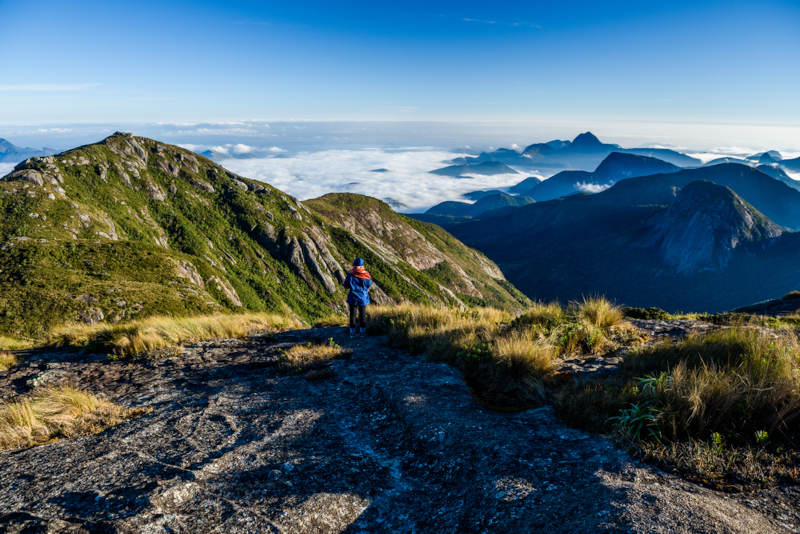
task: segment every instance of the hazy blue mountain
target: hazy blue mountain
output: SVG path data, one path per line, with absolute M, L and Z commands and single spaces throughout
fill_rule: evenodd
M 481 190 L 469 192 L 461 196 L 467 199 L 475 201 L 479 200 L 484 197 L 492 195 L 503 194 L 505 193 L 500 190 L 495 189 L 493 190 Z
M 634 148 L 624 149 L 624 152 L 656 158 L 680 167 L 694 167 L 702 165 L 702 161 L 698 159 L 671 149 L 657 148 L 646 148 Z
M 780 165 L 784 168 L 794 172 L 800 172 L 800 157 L 792 159 L 785 159 L 780 162 Z
M 431 171 L 430 172 L 434 174 L 456 177 L 473 174 L 484 175 L 511 174 L 516 174 L 517 171 L 503 163 L 495 161 L 483 161 L 481 162 L 474 162 L 458 165 L 453 165 Z
M 732 163 L 728 163 L 709 167 L 687 169 L 672 173 L 655 175 L 622 181 L 597 196 L 599 201 L 617 205 L 666 205 L 672 202 L 677 191 L 692 182 L 700 180 L 710 181 L 730 188 L 777 224 L 790 229 L 800 229 L 800 192 L 750 166 Z
M 529 179 L 518 184 L 510 189 L 514 193 L 530 195 L 539 202 L 585 192 L 597 192 L 609 186 L 618 181 L 634 177 L 660 173 L 674 172 L 681 169 L 677 166 L 651 157 L 638 155 L 625 152 L 611 152 L 597 167 L 593 172 L 579 171 L 563 171 L 539 183 Z
M 0 138 L 0 162 L 15 162 L 22 161 L 28 158 L 45 156 L 57 152 L 55 149 L 50 149 L 46 148 L 42 149 L 38 149 L 26 147 L 18 147 L 6 139 Z
M 497 210 L 510 207 L 517 207 L 527 205 L 534 202 L 533 198 L 522 196 L 513 196 L 499 191 L 498 193 L 485 196 L 471 204 L 466 202 L 448 201 L 440 203 L 426 211 L 426 215 L 432 215 L 441 217 L 460 218 L 465 218 L 476 217 L 493 210 Z
M 800 181 L 792 179 L 782 168 L 775 164 L 763 164 L 756 166 L 756 169 L 771 177 L 784 183 L 795 189 L 800 190 Z
M 731 157 L 719 157 L 721 158 L 716 158 L 705 163 L 704 166 L 708 167 L 728 163 L 733 163 L 747 165 L 752 165 L 753 163 L 747 159 Z
M 781 154 L 778 151 L 772 150 L 752 155 L 747 157 L 746 159 L 760 163 L 765 164 L 775 163 L 779 162 L 783 159 Z

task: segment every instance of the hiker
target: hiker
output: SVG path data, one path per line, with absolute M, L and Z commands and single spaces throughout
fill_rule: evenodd
M 347 299 L 349 310 L 349 317 L 350 337 L 356 337 L 357 333 L 356 329 L 358 321 L 359 334 L 362 338 L 366 332 L 366 306 L 370 303 L 369 294 L 372 283 L 370 274 L 365 270 L 363 258 L 358 257 L 354 260 L 351 272 L 345 278 L 343 284 L 349 291 Z

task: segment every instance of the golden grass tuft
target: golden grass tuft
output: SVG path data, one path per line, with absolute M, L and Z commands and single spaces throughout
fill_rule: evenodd
M 25 447 L 43 443 L 56 439 L 99 432 L 128 418 L 141 414 L 144 410 L 130 410 L 82 391 L 66 386 L 38 389 L 30 395 L 11 401 L 0 404 L 0 449 Z
M 500 364 L 508 368 L 511 374 L 518 376 L 530 375 L 535 376 L 543 376 L 552 370 L 558 356 L 558 352 L 556 348 L 542 339 L 534 339 L 527 335 L 515 333 L 495 339 L 492 345 L 492 352 Z
M 18 363 L 18 359 L 13 353 L 7 352 L 0 352 L 0 371 L 9 369 L 14 366 Z
M 603 329 L 607 329 L 622 323 L 624 319 L 624 315 L 621 308 L 613 304 L 606 299 L 601 297 L 584 297 L 582 301 L 574 304 L 577 310 L 577 314 L 592 325 Z
M 326 344 L 315 344 L 309 343 L 296 345 L 284 351 L 282 355 L 283 366 L 295 371 L 302 371 L 321 367 L 332 360 L 343 356 L 350 352 L 343 348 L 330 339 Z
M 69 324 L 55 330 L 49 335 L 49 343 L 58 346 L 79 347 L 88 346 L 95 349 L 104 350 L 120 356 L 132 356 L 146 353 L 153 350 L 179 346 L 184 343 L 205 340 L 243 337 L 261 332 L 273 332 L 303 326 L 297 319 L 276 314 L 260 313 L 244 313 L 242 314 L 221 314 L 178 318 L 158 316 L 120 324 L 99 323 L 94 325 L 76 324 Z
M 348 323 L 348 319 L 345 315 L 339 314 L 330 314 L 314 321 L 313 326 L 315 328 L 333 327 L 342 326 L 346 326 Z

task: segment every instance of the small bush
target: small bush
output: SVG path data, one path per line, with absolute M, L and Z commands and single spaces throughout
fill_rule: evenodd
M 92 325 L 74 324 L 67 325 L 51 333 L 49 343 L 57 346 L 76 347 L 85 347 L 95 350 L 104 350 L 118 356 L 136 356 L 158 349 L 177 347 L 184 343 L 205 340 L 243 337 L 260 332 L 272 332 L 301 326 L 298 320 L 281 315 L 262 313 L 245 313 L 243 314 L 221 314 L 178 318 L 168 317 L 153 317 L 127 323 L 116 324 L 100 323 Z
M 7 352 L 0 352 L 0 370 L 7 370 L 14 366 L 18 363 L 17 357 L 13 353 Z
M 539 303 L 535 304 L 516 317 L 512 323 L 512 327 L 516 329 L 529 327 L 536 329 L 541 329 L 545 331 L 549 331 L 563 323 L 566 319 L 566 315 L 562 307 L 557 303 L 551 303 L 547 304 Z
M 800 299 L 800 291 L 795 290 L 788 293 L 782 297 L 782 300 L 796 300 Z
M 99 432 L 128 418 L 143 413 L 143 410 L 130 410 L 71 387 L 61 387 L 40 389 L 25 397 L 0 404 L 0 448 L 6 449 L 24 447 L 46 442 L 59 438 Z

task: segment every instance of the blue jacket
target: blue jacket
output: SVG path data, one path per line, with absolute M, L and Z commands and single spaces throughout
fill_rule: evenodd
M 346 277 L 342 285 L 349 290 L 347 301 L 349 305 L 362 305 L 367 306 L 370 302 L 369 293 L 372 283 L 371 279 L 361 279 L 356 277 L 350 272 Z

